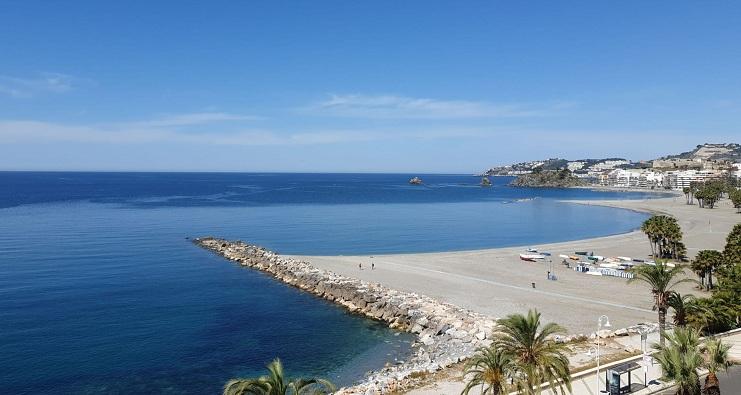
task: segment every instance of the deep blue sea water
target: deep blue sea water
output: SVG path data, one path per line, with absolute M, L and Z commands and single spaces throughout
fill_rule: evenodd
M 504 186 L 510 179 L 494 178 L 494 188 L 480 188 L 476 177 L 461 175 L 422 175 L 425 186 L 408 186 L 409 175 L 375 174 L 88 173 L 0 172 L 0 393 L 179 393 L 216 393 L 229 377 L 257 374 L 274 356 L 281 356 L 290 373 L 321 375 L 345 384 L 362 377 L 363 373 L 407 352 L 411 338 L 273 280 L 258 272 L 240 268 L 191 244 L 186 238 L 208 235 L 241 239 L 285 253 L 334 255 L 459 250 L 550 242 L 626 232 L 638 226 L 646 215 L 630 211 L 562 203 L 561 199 L 614 199 L 653 196 L 648 194 L 567 189 L 525 189 Z

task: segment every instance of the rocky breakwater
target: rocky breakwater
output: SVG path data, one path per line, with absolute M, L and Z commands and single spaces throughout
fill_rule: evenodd
M 476 313 L 417 294 L 397 291 L 381 285 L 339 275 L 332 272 L 314 267 L 308 262 L 283 257 L 266 249 L 241 242 L 208 237 L 193 239 L 194 243 L 247 267 L 254 268 L 270 274 L 278 280 L 339 304 L 351 311 L 387 323 L 390 327 L 416 334 L 418 338 L 413 347 L 414 351 L 407 361 L 370 373 L 364 381 L 354 386 L 339 389 L 336 394 L 386 394 L 406 388 L 414 381 L 411 377 L 418 377 L 444 368 L 468 358 L 479 347 L 491 344 L 490 337 L 496 324 L 493 318 Z

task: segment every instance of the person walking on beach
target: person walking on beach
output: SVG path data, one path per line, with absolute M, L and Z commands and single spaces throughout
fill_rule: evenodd
M 362 270 L 362 263 L 359 263 L 359 270 Z
M 373 262 L 371 265 L 372 270 L 374 270 L 375 266 L 375 265 Z

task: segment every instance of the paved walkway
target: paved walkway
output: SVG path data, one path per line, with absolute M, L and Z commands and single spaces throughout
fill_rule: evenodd
M 638 362 L 641 366 L 630 372 L 630 381 L 632 385 L 632 394 L 640 395 L 673 393 L 666 384 L 660 381 L 662 372 L 659 365 L 655 361 L 645 364 L 640 356 L 601 366 L 599 373 L 599 392 L 597 388 L 597 377 L 595 368 L 574 375 L 572 380 L 572 395 L 607 395 L 605 373 L 607 369 L 626 362 Z M 408 395 L 459 395 L 464 385 L 462 381 L 449 380 L 440 382 L 408 392 Z M 741 382 L 741 367 L 735 367 L 730 370 L 728 376 L 722 372 L 719 376 L 722 384 L 727 382 L 727 387 L 721 388 L 729 393 L 741 393 L 741 387 L 738 392 L 733 392 Z M 730 335 L 723 337 L 723 341 L 733 345 L 731 351 L 731 358 L 741 364 L 741 329 Z M 640 339 L 635 336 L 615 339 L 624 344 L 639 348 Z M 658 342 L 658 333 L 649 334 L 648 344 Z M 628 385 L 628 373 L 621 376 L 621 383 L 623 387 Z M 542 394 L 557 395 L 555 391 L 547 390 Z
M 659 364 L 655 362 L 652 364 L 648 364 L 646 368 L 641 368 L 632 372 L 631 377 L 633 391 L 632 394 L 645 395 L 649 394 L 662 393 L 666 391 L 667 385 L 660 381 L 662 372 Z M 599 395 L 595 392 L 596 384 L 596 378 L 594 373 L 585 376 L 577 378 L 572 384 L 573 395 Z M 741 331 L 736 331 L 731 335 L 722 337 L 722 341 L 732 345 L 730 352 L 731 359 L 741 364 Z M 734 387 L 741 381 L 737 376 L 741 374 L 741 369 L 734 368 L 729 371 L 729 376 L 723 373 L 719 374 L 719 377 L 725 376 L 728 384 Z M 603 369 L 600 374 L 600 389 L 605 392 L 605 370 Z M 627 373 L 623 378 L 621 382 L 623 386 L 627 385 Z

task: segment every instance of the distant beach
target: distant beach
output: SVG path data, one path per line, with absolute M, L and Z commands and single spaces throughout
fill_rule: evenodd
M 615 327 L 625 327 L 641 322 L 655 321 L 650 293 L 640 286 L 626 284 L 626 279 L 603 276 L 591 276 L 576 272 L 563 266 L 558 254 L 572 254 L 576 251 L 588 251 L 605 256 L 627 256 L 646 259 L 650 253 L 649 246 L 644 234 L 637 230 L 624 234 L 558 243 L 456 252 L 362 256 L 302 256 L 315 266 L 368 281 L 374 281 L 395 289 L 424 294 L 481 313 L 498 317 L 535 308 L 542 312 L 544 319 L 559 322 L 572 333 L 589 333 L 594 331 L 594 319 L 603 314 L 608 314 Z M 691 256 L 701 249 L 722 249 L 727 233 L 741 218 L 726 200 L 713 210 L 701 209 L 696 205 L 686 205 L 683 197 L 671 198 L 614 201 L 608 200 L 572 201 L 571 204 L 588 204 L 655 213 L 666 213 L 677 218 L 684 232 L 684 241 Z M 552 270 L 558 281 L 548 281 L 545 276 L 550 267 L 546 263 L 522 262 L 518 257 L 528 246 L 552 253 Z M 365 266 L 375 265 L 375 270 L 358 270 L 359 263 Z M 679 288 L 683 292 L 695 292 L 690 285 Z

